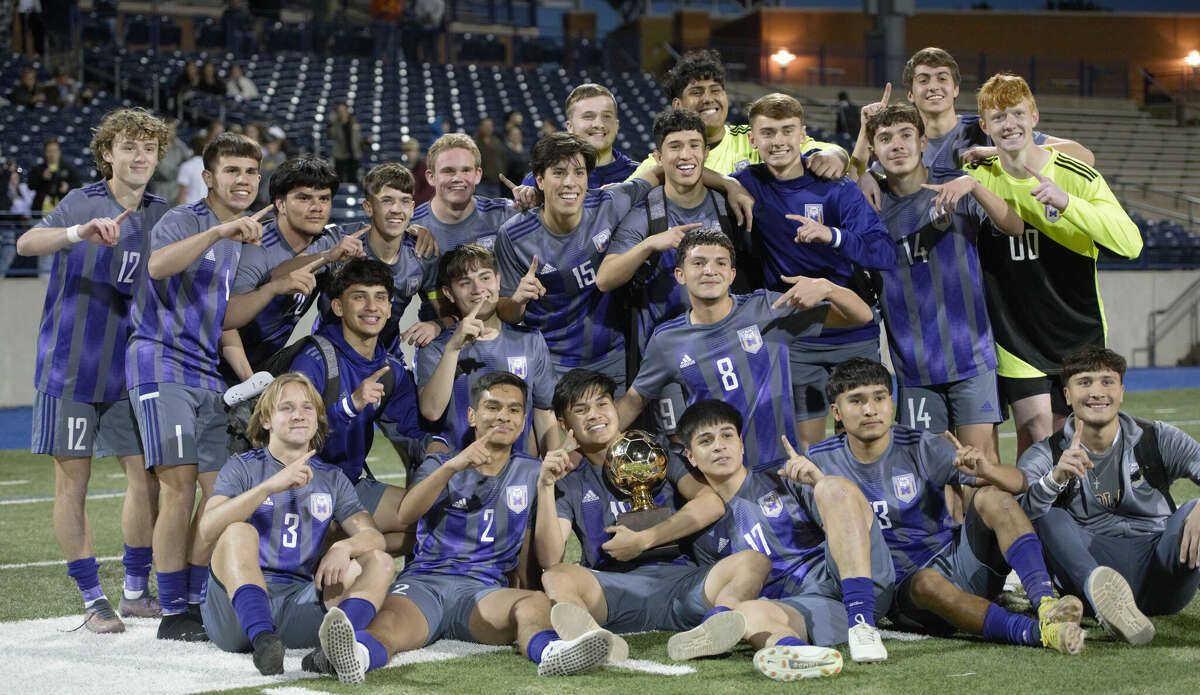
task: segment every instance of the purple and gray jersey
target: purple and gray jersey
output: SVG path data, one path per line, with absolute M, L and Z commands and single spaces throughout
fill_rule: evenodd
M 718 534 L 718 556 L 723 557 L 745 550 L 755 550 L 767 556 L 773 564 L 761 594 L 765 598 L 780 598 L 799 594 L 804 578 L 815 564 L 824 559 L 825 551 L 822 545 L 826 537 L 822 527 L 811 487 L 797 484 L 779 476 L 775 468 L 748 469 L 746 478 L 734 496 L 727 502 L 725 515 L 713 528 Z
M 149 254 L 149 231 L 168 210 L 165 200 L 145 192 L 140 207 L 122 222 L 119 243 L 114 247 L 83 241 L 58 250 L 54 256 L 39 332 L 34 385 L 39 392 L 59 398 L 89 403 L 110 402 L 126 398 L 125 348 L 132 330 L 130 311 L 135 288 L 142 280 Z M 68 227 L 104 217 L 115 218 L 125 211 L 103 180 L 69 192 L 56 207 L 35 226 L 55 228 Z
M 806 455 L 824 474 L 842 476 L 856 484 L 866 498 L 877 518 L 892 557 L 897 584 L 926 564 L 953 540 L 958 528 L 946 506 L 944 488 L 947 484 L 976 485 L 976 478 L 959 473 L 953 464 L 956 454 L 954 446 L 940 436 L 896 425 L 891 428 L 891 444 L 877 461 L 865 464 L 857 460 L 851 452 L 844 433 L 810 446 Z
M 225 312 L 243 244 L 222 238 L 206 250 L 182 272 L 161 280 L 154 280 L 147 272 L 137 288 L 133 308 L 133 332 L 130 338 L 126 359 L 127 386 L 131 388 L 149 383 L 173 383 L 220 392 L 226 388 L 219 372 L 219 344 Z M 152 252 L 206 231 L 222 223 L 202 199 L 194 204 L 175 207 L 166 213 L 150 232 Z
M 619 223 L 650 190 L 649 182 L 636 179 L 604 190 L 588 191 L 583 202 L 582 218 L 576 228 L 564 235 L 555 234 L 545 226 L 538 210 L 532 210 L 512 219 L 501 228 L 496 240 L 495 250 L 501 282 L 501 296 L 511 297 L 536 255 L 538 261 L 537 278 L 547 290 L 545 296 L 526 304 L 525 323 L 541 331 L 556 365 L 567 367 L 587 366 L 624 346 L 623 329 L 627 322 L 624 308 L 612 300 L 613 294 L 599 291 L 595 285 L 595 275 Z
M 733 295 L 733 309 L 726 317 L 713 324 L 693 324 L 687 312 L 660 325 L 650 339 L 641 366 L 632 386 L 646 400 L 659 398 L 665 385 L 673 381 L 681 385 L 688 405 L 705 398 L 721 399 L 738 409 L 744 419 L 743 435 L 747 466 L 755 467 L 787 459 L 780 441 L 781 434 L 796 441 L 795 418 L 788 347 L 799 338 L 816 336 L 821 331 L 828 309 L 827 304 L 798 312 L 789 308 L 772 309 L 771 305 L 780 295 L 762 289 L 748 295 Z
M 882 217 L 897 248 L 898 262 L 888 270 L 876 271 L 883 283 L 879 296 L 894 368 L 905 386 L 944 384 L 966 379 L 996 368 L 996 357 L 976 244 L 979 233 L 994 233 L 985 211 L 971 195 L 961 198 L 955 211 L 939 216 L 932 205 L 937 192 L 924 189 L 904 197 L 895 197 L 882 185 Z M 941 176 L 931 174 L 930 183 L 941 183 L 965 174 L 960 173 Z
M 948 174 L 962 169 L 962 154 L 973 146 L 992 146 L 992 139 L 979 127 L 979 116 L 975 114 L 958 115 L 956 125 L 944 135 L 934 138 L 929 138 L 923 157 L 923 165 L 938 174 Z M 1040 146 L 1046 141 L 1046 135 L 1035 130 L 1032 136 L 1035 143 Z
M 502 470 L 496 476 L 487 476 L 472 468 L 453 474 L 431 508 L 418 522 L 416 554 L 404 569 L 409 576 L 428 574 L 466 576 L 488 584 L 507 586 L 507 574 L 515 568 L 536 503 L 537 483 L 541 468 L 541 460 L 514 451 Z M 449 455 L 429 455 L 414 474 L 409 489 L 429 476 L 449 459 Z
M 307 247 L 297 253 L 279 230 L 276 221 L 264 224 L 260 246 L 244 244 L 238 265 L 232 292 L 235 295 L 245 294 L 258 289 L 270 281 L 272 271 L 279 265 L 300 255 L 324 252 L 335 245 L 340 237 L 337 225 L 328 225 L 323 233 L 312 239 Z M 251 322 L 239 329 L 246 355 L 252 368 L 257 371 L 271 356 L 284 347 L 301 316 L 308 311 L 318 294 L 315 290 L 310 296 L 301 293 L 275 296 Z
M 495 339 L 470 341 L 460 351 L 449 403 L 435 430 L 446 437 L 454 451 L 469 445 L 468 436 L 472 430 L 467 420 L 471 386 L 481 377 L 491 372 L 508 371 L 525 381 L 528 387 L 526 403 L 526 424 L 521 436 L 513 446 L 517 450 L 525 450 L 525 442 L 530 430 L 534 409 L 551 409 L 556 380 L 546 344 L 539 332 L 529 328 L 501 323 L 499 335 Z M 415 375 L 418 388 L 425 388 L 443 356 L 455 328 L 448 328 L 429 344 L 417 350 Z
M 896 261 L 895 249 L 886 229 L 857 186 L 847 178 L 831 181 L 820 179 L 808 174 L 789 180 L 776 179 L 765 164 L 753 164 L 734 174 L 754 198 L 754 238 L 760 243 L 766 288 L 782 292 L 790 288 L 780 277 L 797 275 L 814 278 L 826 278 L 841 286 L 853 288 L 855 266 L 867 269 L 884 269 L 892 267 Z M 827 330 L 820 338 L 804 342 L 821 345 L 848 343 L 876 339 L 879 327 L 873 322 L 860 326 Z M 798 223 L 785 217 L 789 214 L 803 215 L 833 229 L 833 243 L 797 243 L 795 239 Z
M 267 582 L 283 584 L 312 580 L 321 555 L 326 534 L 333 522 L 342 523 L 355 514 L 364 510 L 352 485 L 337 467 L 324 464 L 314 457 L 309 462 L 313 475 L 312 480 L 302 488 L 290 489 L 271 495 L 253 511 L 248 521 L 259 533 L 259 563 Z M 259 485 L 281 470 L 283 464 L 265 449 L 255 449 L 231 457 L 221 469 L 212 493 L 232 499 Z
M 455 223 L 446 223 L 439 220 L 432 211 L 431 202 L 424 203 L 416 207 L 410 224 L 422 226 L 430 230 L 436 240 L 440 254 L 444 254 L 462 245 L 473 243 L 489 248 L 493 248 L 498 230 L 508 220 L 519 213 L 513 200 L 501 198 L 493 199 L 475 195 L 475 209 L 467 218 Z M 424 289 L 428 292 L 437 290 L 436 261 L 434 276 L 428 279 Z

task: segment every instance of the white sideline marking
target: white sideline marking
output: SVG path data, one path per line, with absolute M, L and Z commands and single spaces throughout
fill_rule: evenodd
M 66 560 L 53 560 L 49 561 L 40 561 L 24 563 L 19 563 L 0 565 L 0 570 L 20 569 L 32 567 L 38 567 L 60 565 L 66 565 Z M 115 561 L 119 561 L 123 558 L 120 556 L 113 556 L 109 557 L 104 557 L 96 558 L 98 562 Z
M 7 480 L 5 481 L 0 481 L 0 485 L 6 486 L 27 484 L 30 481 L 26 480 Z
M 399 472 L 394 473 L 389 473 L 379 474 L 375 476 L 378 479 L 396 479 L 405 477 L 405 473 Z
M 0 505 L 6 505 L 27 504 L 43 502 L 53 502 L 54 496 L 39 496 L 35 497 L 16 499 L 0 500 Z M 107 493 L 88 494 L 86 499 L 91 500 L 100 499 L 119 498 L 124 497 L 125 492 L 113 492 Z
M 629 659 L 625 661 L 612 664 L 613 667 L 643 672 L 655 675 L 677 676 L 695 673 L 695 669 L 691 667 L 678 665 L 670 665 L 648 660 Z
M 883 639 L 895 640 L 909 642 L 930 639 L 929 635 L 885 629 L 879 629 L 880 634 Z
M 328 695 L 321 691 L 316 691 L 305 688 L 292 686 L 272 688 L 262 690 L 267 695 Z

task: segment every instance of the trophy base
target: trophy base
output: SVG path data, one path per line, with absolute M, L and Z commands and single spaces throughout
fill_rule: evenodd
M 615 524 L 625 526 L 634 531 L 642 531 L 654 526 L 669 518 L 674 513 L 670 509 L 662 507 L 652 509 L 626 512 L 618 515 Z M 680 556 L 681 552 L 677 543 L 672 542 L 646 550 L 633 560 L 632 564 L 640 564 L 650 562 L 669 562 Z

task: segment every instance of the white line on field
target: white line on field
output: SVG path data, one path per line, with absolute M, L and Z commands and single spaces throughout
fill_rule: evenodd
M 28 504 L 42 502 L 53 502 L 54 496 L 39 496 L 35 497 L 12 499 L 6 499 L 0 500 L 0 505 L 5 505 Z M 109 492 L 107 493 L 99 493 L 87 495 L 87 499 L 91 500 L 102 499 L 119 498 L 124 497 L 125 492 Z
M 20 569 L 34 567 L 38 567 L 60 565 L 66 565 L 66 560 L 53 560 L 49 561 L 40 561 L 25 563 L 19 563 L 0 565 L 0 570 Z M 98 562 L 113 561 L 118 561 L 122 559 L 121 556 L 113 556 L 109 557 L 104 557 L 96 558 Z
M 26 480 L 7 480 L 5 481 L 0 481 L 0 486 L 19 485 L 26 484 L 30 481 Z

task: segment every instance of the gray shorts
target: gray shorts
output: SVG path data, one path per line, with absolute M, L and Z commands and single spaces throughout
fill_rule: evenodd
M 840 363 L 853 357 L 861 357 L 875 361 L 880 359 L 880 340 L 876 337 L 865 341 L 833 345 L 816 344 L 809 342 L 793 342 L 789 349 L 791 379 L 796 420 L 801 421 L 826 417 L 829 405 L 825 393 L 826 382 L 833 369 Z
M 354 488 L 362 505 L 367 512 L 373 516 L 379 505 L 381 498 L 390 486 L 386 483 L 363 476 L 354 484 Z
M 141 434 L 147 468 L 198 464 L 198 473 L 218 472 L 228 458 L 227 420 L 221 394 L 207 389 L 172 383 L 147 383 L 130 390 L 130 397 Z
M 953 540 L 924 566 L 939 572 L 957 588 L 969 594 L 992 600 L 1000 594 L 1010 570 L 999 547 L 995 534 L 987 527 L 972 504 L 966 511 L 964 521 Z M 916 606 L 909 597 L 911 575 L 897 586 L 895 609 L 890 617 L 903 629 L 938 634 L 952 634 L 956 629 L 941 618 Z
M 284 584 L 267 581 L 266 585 L 275 630 L 287 647 L 295 649 L 316 647 L 319 643 L 318 631 L 326 610 L 312 580 Z M 232 598 L 216 577 L 210 573 L 206 598 L 201 607 L 205 628 L 212 642 L 222 650 L 232 652 L 250 651 L 251 645 L 231 603 Z
M 603 627 L 614 632 L 638 632 L 652 630 L 682 631 L 698 626 L 709 607 L 703 596 L 703 586 L 711 567 L 705 566 L 660 564 L 656 563 L 639 567 L 628 572 L 592 571 L 602 589 L 607 606 L 607 619 Z
M 614 397 L 620 397 L 626 389 L 626 356 L 624 348 L 620 348 L 611 351 L 601 357 L 595 359 L 590 363 L 571 366 L 554 361 L 555 355 L 550 355 L 556 384 L 569 371 L 576 368 L 584 368 L 599 372 L 608 376 L 613 379 L 617 387 Z
M 31 451 L 35 454 L 46 454 L 61 458 L 80 458 L 112 456 L 124 457 L 142 455 L 142 448 L 132 408 L 128 399 L 98 403 L 86 403 L 60 398 L 38 391 L 35 395 L 32 426 Z
M 425 618 L 428 625 L 428 631 L 425 646 L 442 638 L 471 642 L 476 641 L 469 630 L 470 616 L 476 605 L 487 595 L 506 587 L 487 583 L 471 577 L 454 575 L 412 574 L 401 572 L 389 589 L 389 595 L 400 596 L 413 602 Z
M 897 421 L 907 427 L 926 430 L 935 433 L 945 432 L 952 427 L 979 424 L 994 424 L 1002 421 L 995 370 L 990 370 L 969 378 L 944 384 L 921 386 L 907 386 L 900 383 Z
M 796 610 L 804 617 L 809 643 L 819 646 L 831 646 L 846 642 L 848 638 L 848 617 L 842 598 L 841 577 L 827 541 L 822 543 L 823 554 L 810 569 L 792 595 L 775 597 L 776 600 Z M 895 588 L 895 574 L 890 554 L 876 519 L 871 528 L 871 576 L 874 588 L 876 618 L 888 615 L 892 607 Z M 764 595 L 769 595 L 772 589 L 768 586 L 764 588 Z

